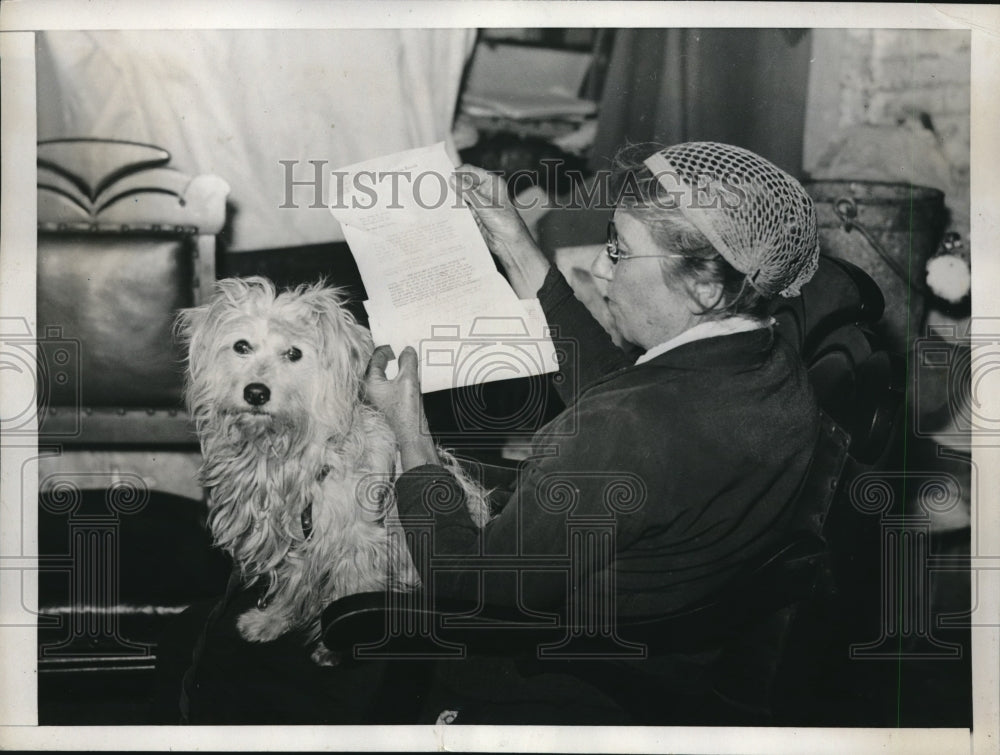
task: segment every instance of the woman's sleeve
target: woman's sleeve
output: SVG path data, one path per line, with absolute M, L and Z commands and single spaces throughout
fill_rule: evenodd
M 609 335 L 581 301 L 574 294 L 572 289 L 556 267 L 552 266 L 538 294 L 539 299 L 557 346 L 565 355 L 560 368 L 563 378 L 556 387 L 561 399 L 568 405 L 575 402 L 579 388 L 614 371 L 633 364 L 638 354 L 631 356 L 616 346 Z
M 605 568 L 614 556 L 610 551 L 595 552 L 574 563 L 574 544 L 589 526 L 603 531 L 630 530 L 637 524 L 626 520 L 641 511 L 646 491 L 639 471 L 626 471 L 605 455 L 635 424 L 618 415 L 613 423 L 594 414 L 578 419 L 578 432 L 558 442 L 558 455 L 528 461 L 519 469 L 516 487 L 501 512 L 482 529 L 477 528 L 468 516 L 462 491 L 450 473 L 440 466 L 427 465 L 407 471 L 396 482 L 398 513 L 411 543 L 421 542 L 425 552 L 412 554 L 426 589 L 431 586 L 436 596 L 479 600 L 491 604 L 531 609 L 562 605 L 573 582 L 587 573 Z M 615 547 L 621 544 L 621 537 L 614 537 Z

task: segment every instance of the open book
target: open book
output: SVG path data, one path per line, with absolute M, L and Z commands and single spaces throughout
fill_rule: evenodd
M 442 143 L 378 158 L 334 171 L 331 211 L 340 224 L 356 261 L 369 297 L 365 303 L 375 344 L 389 344 L 397 355 L 407 346 L 413 346 L 419 354 L 421 384 L 423 393 L 557 371 L 558 366 L 555 349 L 538 301 L 520 301 L 495 266 L 471 212 L 449 183 L 455 167 Z

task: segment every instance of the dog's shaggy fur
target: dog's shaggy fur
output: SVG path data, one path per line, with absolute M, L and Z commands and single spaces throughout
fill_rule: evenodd
M 238 629 L 246 640 L 264 642 L 301 629 L 317 663 L 331 661 L 319 641 L 319 614 L 329 602 L 349 594 L 387 589 L 408 590 L 420 584 L 396 520 L 392 483 L 398 454 L 393 433 L 380 413 L 362 400 L 363 377 L 372 351 L 371 335 L 345 309 L 339 292 L 320 283 L 278 293 L 269 279 L 257 277 L 218 281 L 214 298 L 206 305 L 180 312 L 176 332 L 188 346 L 186 401 L 195 422 L 202 449 L 201 481 L 209 494 L 209 524 L 215 543 L 230 554 L 248 581 L 266 580 L 267 592 L 259 604 L 238 618 Z M 454 459 L 443 453 L 443 462 L 456 474 L 468 496 L 469 510 L 477 524 L 486 523 L 486 493 L 464 476 Z

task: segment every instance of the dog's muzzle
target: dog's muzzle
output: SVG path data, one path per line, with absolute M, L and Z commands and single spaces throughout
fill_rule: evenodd
M 245 401 L 252 406 L 257 407 L 266 404 L 270 399 L 270 391 L 268 387 L 261 383 L 252 383 L 245 386 L 243 394 Z

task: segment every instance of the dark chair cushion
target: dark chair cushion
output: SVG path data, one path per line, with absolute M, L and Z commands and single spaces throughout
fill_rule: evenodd
M 801 297 L 775 300 L 772 312 L 782 335 L 797 347 L 808 370 L 820 407 L 851 436 L 851 456 L 860 462 L 873 463 L 885 454 L 891 443 L 895 418 L 901 404 L 905 365 L 900 357 L 880 349 L 873 328 L 884 311 L 884 300 L 878 287 L 866 273 L 850 263 L 823 256 L 814 278 L 803 287 Z
M 878 287 L 863 271 L 847 262 L 822 256 L 814 276 L 803 288 L 800 296 L 787 299 L 779 297 L 775 299 L 771 313 L 784 337 L 799 349 L 805 362 L 809 364 L 818 347 L 832 332 L 845 325 L 876 323 L 884 310 L 884 300 Z
M 39 579 L 39 602 L 42 609 L 68 605 L 73 580 L 81 580 L 88 565 L 83 559 L 86 538 L 105 533 L 99 547 L 114 569 L 108 574 L 115 582 L 117 602 L 137 609 L 186 606 L 198 600 L 220 595 L 224 592 L 229 572 L 228 557 L 212 547 L 205 523 L 206 508 L 204 503 L 165 493 L 152 493 L 147 503 L 134 513 L 117 514 L 107 501 L 114 491 L 86 490 L 79 493 L 79 503 L 72 512 L 66 512 L 65 501 L 50 495 L 40 497 L 38 526 L 40 559 L 44 565 Z M 60 559 L 66 560 L 62 567 L 55 562 Z
M 157 492 L 143 505 L 116 514 L 113 491 L 85 490 L 75 496 L 43 495 L 40 499 L 38 525 L 40 566 L 38 604 L 41 612 L 38 619 L 39 721 L 44 724 L 148 724 L 160 639 L 189 604 L 215 601 L 224 591 L 230 567 L 228 558 L 212 547 L 205 526 L 204 503 Z M 179 683 L 162 693 L 166 697 L 179 697 Z
M 181 353 L 171 334 L 177 309 L 192 306 L 194 300 L 193 239 L 177 234 L 135 233 L 38 233 L 38 332 L 46 341 L 76 341 L 79 364 L 66 364 L 59 380 L 53 379 L 40 386 L 50 405 L 136 407 L 176 407 L 181 405 L 183 380 Z

